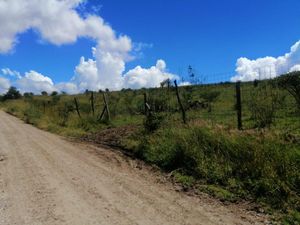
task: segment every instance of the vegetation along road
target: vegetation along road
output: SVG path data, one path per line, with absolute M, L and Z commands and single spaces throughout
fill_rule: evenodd
M 228 224 L 264 224 L 264 219 L 241 209 L 237 206 L 225 206 L 218 202 L 207 197 L 194 197 L 176 191 L 173 186 L 163 181 L 163 177 L 147 169 L 142 169 L 137 165 L 138 161 L 126 158 L 119 153 L 83 144 L 77 144 L 67 141 L 60 137 L 40 130 L 27 124 L 12 116 L 0 111 L 0 224 L 34 225 L 61 224 L 83 225 L 94 224 L 144 224 Z

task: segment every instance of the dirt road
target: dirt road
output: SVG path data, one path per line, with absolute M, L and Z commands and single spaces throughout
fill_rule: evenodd
M 164 182 L 159 182 L 162 178 L 146 169 L 142 169 L 137 166 L 138 162 L 127 158 L 118 153 L 88 145 L 69 142 L 58 136 L 45 132 L 26 124 L 10 115 L 0 111 L 0 224 L 11 225 L 92 225 L 108 225 L 112 224 L 127 225 L 140 224 L 144 225 L 153 224 L 158 225 L 193 224 L 262 224 L 262 219 L 239 210 L 235 212 L 236 208 L 223 206 L 216 201 L 194 197 L 175 191 L 171 184 Z

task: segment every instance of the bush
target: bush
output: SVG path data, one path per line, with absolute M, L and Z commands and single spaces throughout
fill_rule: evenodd
M 179 127 L 158 129 L 155 133 L 149 134 L 144 138 L 140 138 L 140 143 L 137 154 L 147 161 L 151 163 L 155 164 L 168 171 L 179 170 L 188 176 L 193 176 L 199 180 L 204 180 L 209 184 L 214 184 L 223 186 L 231 192 L 244 197 L 249 195 L 256 199 L 269 203 L 276 208 L 285 207 L 290 200 L 288 199 L 299 199 L 300 157 L 299 147 L 278 141 L 272 138 L 256 135 L 229 135 L 224 133 L 216 132 L 208 128 L 192 127 Z M 294 207 L 295 203 L 290 203 L 290 206 Z
M 150 112 L 146 117 L 144 121 L 144 127 L 147 132 L 153 132 L 159 128 L 164 118 L 162 117 L 164 116 L 157 114 L 159 113 Z
M 270 127 L 271 125 L 274 121 L 276 114 L 278 110 L 282 105 L 284 101 L 285 96 L 280 93 L 278 89 L 266 83 L 252 90 L 250 99 L 248 103 L 249 110 L 251 114 L 251 118 L 253 119 L 255 123 L 255 127 L 260 128 Z
M 300 110 L 300 71 L 296 71 L 298 72 L 293 72 L 283 75 L 276 79 L 279 86 L 280 87 L 287 90 L 294 98 L 297 104 L 298 109 Z
M 25 122 L 30 124 L 34 124 L 34 125 L 36 124 L 38 119 L 40 119 L 42 114 L 36 107 L 32 106 L 31 106 L 26 109 L 25 110 L 24 112 Z

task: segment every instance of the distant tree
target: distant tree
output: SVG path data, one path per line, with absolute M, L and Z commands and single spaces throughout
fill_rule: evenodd
M 64 91 L 61 92 L 62 95 L 66 95 L 67 93 Z
M 58 93 L 57 91 L 53 91 L 51 94 L 51 96 L 55 96 L 59 94 Z
M 29 98 L 35 95 L 31 92 L 26 92 L 22 95 L 26 98 Z
M 110 91 L 107 87 L 105 90 L 105 92 L 109 92 Z
M 3 101 L 13 99 L 18 99 L 22 97 L 22 96 L 18 90 L 17 91 L 16 87 L 10 87 L 6 94 L 2 97 L 2 99 Z
M 300 110 L 300 71 L 296 71 L 298 72 L 292 72 L 281 76 L 277 78 L 277 80 L 278 86 L 288 91 L 294 98 L 297 104 L 298 109 Z
M 48 93 L 45 91 L 43 91 L 40 93 L 44 96 L 48 96 Z

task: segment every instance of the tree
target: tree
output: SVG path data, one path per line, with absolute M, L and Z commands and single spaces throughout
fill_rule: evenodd
M 300 71 L 296 71 L 298 72 L 292 72 L 281 76 L 277 78 L 277 80 L 278 86 L 288 91 L 294 98 L 296 102 L 298 108 L 300 111 Z
M 48 93 L 45 91 L 43 91 L 40 93 L 44 96 L 48 96 Z
M 26 98 L 29 98 L 35 95 L 31 92 L 26 92 L 22 95 Z
M 18 90 L 17 91 L 16 87 L 10 87 L 6 94 L 4 95 L 2 99 L 3 101 L 13 99 L 18 99 L 22 97 L 22 96 Z
M 58 93 L 57 91 L 53 91 L 51 94 L 51 96 L 55 96 L 59 94 Z

